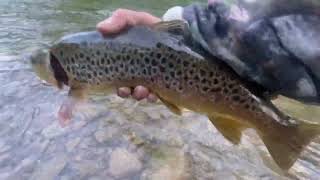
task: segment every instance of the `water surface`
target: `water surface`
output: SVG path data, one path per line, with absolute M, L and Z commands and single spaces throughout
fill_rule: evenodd
M 288 174 L 281 172 L 270 158 L 262 142 L 253 131 L 248 131 L 239 146 L 234 146 L 225 140 L 209 122 L 207 118 L 198 114 L 187 112 L 181 117 L 175 115 L 170 112 L 160 103 L 152 104 L 121 99 L 115 96 L 93 98 L 90 104 L 79 110 L 72 124 L 64 129 L 60 127 L 57 122 L 56 112 L 67 92 L 57 90 L 41 83 L 30 69 L 26 55 L 36 48 L 47 46 L 60 37 L 68 33 L 94 29 L 96 23 L 108 16 L 114 10 L 120 7 L 147 11 L 160 16 L 170 7 L 177 5 L 188 5 L 192 0 L 135 0 L 96 0 L 92 1 L 84 0 L 0 0 L 0 159 L 0 179 L 269 179 L 292 178 L 318 179 L 320 175 L 320 144 L 312 143 Z M 277 102 L 285 110 L 298 117 L 316 122 L 320 116 L 319 108 L 312 108 L 294 104 L 286 100 Z

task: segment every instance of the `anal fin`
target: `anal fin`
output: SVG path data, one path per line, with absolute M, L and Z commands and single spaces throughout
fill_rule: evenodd
M 218 117 L 209 117 L 209 118 L 212 123 L 221 134 L 232 143 L 236 145 L 237 145 L 240 143 L 243 129 L 246 129 L 245 125 L 235 120 L 230 119 L 228 118 L 222 117 L 216 116 Z

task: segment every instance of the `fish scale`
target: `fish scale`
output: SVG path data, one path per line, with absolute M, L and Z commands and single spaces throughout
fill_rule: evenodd
M 61 87 L 64 83 L 70 87 L 69 95 L 71 99 L 82 100 L 90 93 L 103 93 L 119 87 L 134 87 L 140 85 L 145 86 L 158 96 L 163 103 L 174 113 L 181 114 L 181 109 L 186 108 L 207 115 L 212 123 L 225 138 L 236 144 L 240 143 L 242 131 L 248 128 L 254 128 L 265 144 L 276 163 L 283 169 L 289 169 L 312 139 L 318 136 L 320 132 L 318 125 L 292 119 L 281 112 L 267 99 L 256 93 L 255 86 L 250 86 L 225 64 L 215 57 L 205 57 L 193 51 L 183 40 L 180 35 L 172 34 L 168 29 L 182 27 L 180 22 L 163 22 L 156 25 L 152 28 L 143 26 L 133 27 L 117 35 L 105 37 L 98 32 L 85 32 L 73 34 L 63 38 L 50 48 L 50 62 L 39 61 L 36 57 L 32 58 L 33 67 L 40 77 Z M 61 109 L 71 109 L 67 106 Z

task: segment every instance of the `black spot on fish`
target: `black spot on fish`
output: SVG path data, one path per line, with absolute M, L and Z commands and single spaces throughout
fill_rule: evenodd
M 84 58 L 84 54 L 82 53 L 80 53 L 80 58 Z
M 195 76 L 194 79 L 195 81 L 199 81 L 200 80 L 199 76 Z
M 210 78 L 213 78 L 214 77 L 214 73 L 212 72 L 210 72 L 209 75 Z
M 239 90 L 237 89 L 233 89 L 232 92 L 232 94 L 238 94 L 239 92 Z
M 75 61 L 75 60 L 72 56 L 71 58 L 71 61 L 74 65 Z
M 144 60 L 146 64 L 150 64 L 150 59 L 147 57 L 145 57 Z
M 201 89 L 205 92 L 206 92 L 210 89 L 208 87 L 204 87 Z
M 175 72 L 172 72 L 171 70 L 170 75 L 170 76 L 174 78 L 175 76 Z
M 206 76 L 206 71 L 202 69 L 200 69 L 200 74 L 202 77 Z
M 218 79 L 214 79 L 213 82 L 214 86 L 215 85 L 219 84 L 219 80 Z
M 99 63 L 104 64 L 105 63 L 105 59 L 103 58 L 101 58 L 101 62 Z
M 177 76 L 181 76 L 182 75 L 182 71 L 177 71 Z
M 158 63 L 156 59 L 153 59 L 152 62 L 152 66 L 157 66 L 158 64 Z
M 96 53 L 98 56 L 101 54 L 99 50 L 97 50 Z
M 160 68 L 160 72 L 163 73 L 165 72 L 165 68 L 162 66 L 158 67 Z
M 240 97 L 238 96 L 232 96 L 232 100 L 238 102 L 240 101 Z
M 92 75 L 88 73 L 87 76 L 90 80 L 92 77 Z
M 173 68 L 174 66 L 174 64 L 170 62 L 169 64 L 169 68 Z
M 157 48 L 161 48 L 162 47 L 161 43 L 157 43 L 156 46 Z
M 163 65 L 167 62 L 167 58 L 163 57 L 161 60 L 161 64 Z
M 111 58 L 112 64 L 115 64 L 116 63 L 116 59 L 112 57 Z M 117 57 L 118 57 L 118 56 L 117 55 Z M 119 57 L 120 59 L 120 56 Z
M 187 61 L 183 61 L 183 66 L 187 67 L 187 65 L 188 67 L 190 63 Z
M 222 88 L 218 87 L 216 88 L 214 88 L 210 89 L 210 92 L 214 92 L 213 93 L 222 91 Z
M 95 70 L 93 73 L 94 78 L 95 77 L 97 77 L 97 72 Z
M 134 65 L 135 63 L 134 59 L 131 59 L 130 61 L 130 65 Z
M 152 71 L 153 74 L 157 74 L 157 70 L 158 72 L 157 68 L 153 68 Z
M 158 52 L 156 57 L 159 59 L 163 56 L 159 53 Z

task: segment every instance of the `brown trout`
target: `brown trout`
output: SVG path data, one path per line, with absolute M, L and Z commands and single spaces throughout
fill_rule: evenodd
M 303 150 L 320 132 L 319 125 L 292 119 L 282 113 L 267 99 L 256 93 L 255 87 L 245 82 L 230 68 L 218 59 L 210 57 L 209 59 L 195 52 L 183 43 L 180 37 L 169 30 L 180 26 L 176 21 L 166 28 L 165 23 L 158 24 L 153 27 L 135 26 L 117 35 L 105 37 L 98 32 L 84 32 L 63 37 L 60 41 L 51 47 L 48 57 L 42 53 L 32 56 L 31 61 L 34 69 L 41 78 L 61 88 L 65 85 L 70 87 L 69 96 L 74 101 L 85 100 L 88 94 L 107 91 L 120 87 L 134 87 L 138 85 L 142 85 L 148 88 L 159 97 L 164 104 L 174 113 L 181 114 L 181 109 L 184 108 L 207 115 L 212 123 L 223 135 L 227 139 L 236 145 L 240 142 L 242 131 L 248 128 L 253 128 L 262 139 L 274 160 L 282 169 L 287 170 L 292 166 Z M 61 116 L 68 118 L 74 104 L 68 101 L 62 106 Z

